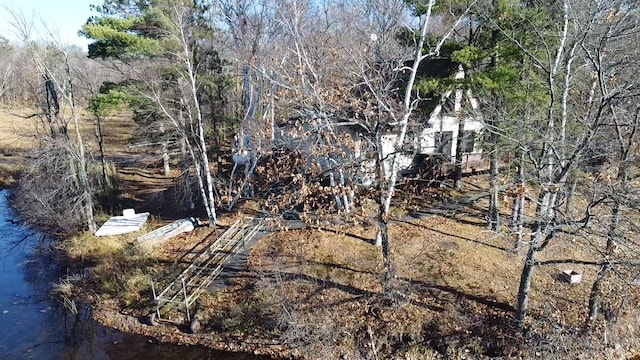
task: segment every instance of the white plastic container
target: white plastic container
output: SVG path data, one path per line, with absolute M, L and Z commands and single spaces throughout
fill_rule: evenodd
M 581 282 L 582 278 L 582 274 L 577 272 L 574 270 L 564 270 L 562 273 L 562 279 L 571 284 L 577 284 Z

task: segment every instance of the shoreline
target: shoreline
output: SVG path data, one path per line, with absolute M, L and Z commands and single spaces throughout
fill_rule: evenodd
M 231 338 L 223 333 L 193 334 L 187 332 L 188 326 L 179 327 L 162 324 L 154 326 L 148 324 L 148 319 L 125 314 L 123 308 L 117 309 L 109 308 L 108 302 L 103 302 L 86 295 L 95 293 L 94 289 L 77 283 L 75 298 L 90 309 L 91 319 L 103 326 L 119 331 L 125 334 L 143 336 L 148 339 L 153 339 L 154 343 L 181 346 L 200 346 L 218 351 L 251 355 L 253 359 L 256 355 L 265 359 L 292 359 L 297 358 L 287 352 L 284 346 L 269 344 L 257 339 L 249 339 Z M 12 210 L 18 215 L 19 221 L 24 222 L 23 217 L 12 203 L 13 193 L 18 185 L 19 169 L 7 169 L 7 165 L 0 160 L 0 167 L 7 176 L 0 177 L 0 190 L 7 190 L 11 193 L 8 203 Z M 61 243 L 65 239 L 56 239 L 54 244 L 46 245 L 56 252 L 56 263 L 60 266 L 81 273 L 86 264 L 77 264 L 73 257 Z M 11 156 L 10 162 L 20 166 L 26 159 L 22 156 Z M 87 283 L 93 283 L 93 276 L 89 273 L 84 275 Z M 34 231 L 46 233 L 46 229 L 37 229 L 30 226 Z
M 203 346 L 214 350 L 242 354 L 264 357 L 264 359 L 299 359 L 294 352 L 282 345 L 270 344 L 264 340 L 248 338 L 232 338 L 219 333 L 188 333 L 188 325 L 181 326 L 160 324 L 156 325 L 149 325 L 144 323 L 146 319 L 142 319 L 132 315 L 128 315 L 116 310 L 107 310 L 95 305 L 91 306 L 92 311 L 91 318 L 102 325 L 125 333 L 144 336 L 162 344 L 169 344 L 181 346 Z

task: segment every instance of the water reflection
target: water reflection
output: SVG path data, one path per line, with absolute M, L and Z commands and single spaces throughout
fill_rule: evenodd
M 8 205 L 9 192 L 4 190 L 0 192 L 0 359 L 55 359 L 78 360 L 93 359 L 98 360 L 195 359 L 258 359 L 259 357 L 243 354 L 224 353 L 196 346 L 191 347 L 152 343 L 144 337 L 122 333 L 103 326 L 92 320 L 87 310 L 83 308 L 77 318 L 68 314 L 62 306 L 48 296 L 52 285 L 64 274 L 64 270 L 59 268 L 53 256 L 46 247 L 37 245 L 43 241 L 41 235 L 33 233 L 16 221 L 15 215 Z

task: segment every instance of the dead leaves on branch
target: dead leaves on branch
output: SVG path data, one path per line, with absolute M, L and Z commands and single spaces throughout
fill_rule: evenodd
M 330 185 L 326 172 L 317 160 L 304 156 L 301 150 L 286 150 L 282 149 L 263 159 L 256 169 L 255 185 L 256 195 L 261 198 L 263 207 L 273 214 L 280 214 L 286 211 L 294 211 L 301 215 L 308 212 L 313 212 L 317 214 L 326 214 L 336 212 L 335 197 L 355 195 L 355 189 L 349 185 Z

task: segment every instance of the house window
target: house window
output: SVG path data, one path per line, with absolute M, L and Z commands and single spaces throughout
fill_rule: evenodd
M 462 134 L 461 153 L 470 153 L 474 152 L 475 140 L 475 132 L 473 131 L 463 131 Z
M 439 153 L 443 155 L 448 157 L 452 156 L 452 149 L 453 131 L 446 131 L 444 132 L 440 132 L 436 137 L 436 145 Z

